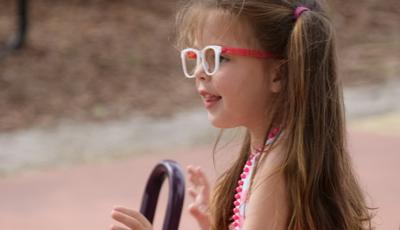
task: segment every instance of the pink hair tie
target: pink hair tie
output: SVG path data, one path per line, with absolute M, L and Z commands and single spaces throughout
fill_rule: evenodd
M 294 16 L 296 20 L 304 11 L 306 11 L 311 10 L 308 8 L 303 6 L 300 6 L 296 7 L 296 8 L 294 12 Z

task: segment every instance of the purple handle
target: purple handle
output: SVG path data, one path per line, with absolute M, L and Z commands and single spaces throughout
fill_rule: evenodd
M 183 172 L 181 168 L 175 161 L 169 160 L 164 160 L 155 166 L 147 182 L 147 183 L 142 200 L 140 211 L 152 224 L 158 200 L 160 190 L 163 183 L 166 177 L 168 177 L 169 187 L 168 202 L 163 225 L 163 230 L 177 230 L 179 225 L 184 200 L 185 190 L 185 181 Z

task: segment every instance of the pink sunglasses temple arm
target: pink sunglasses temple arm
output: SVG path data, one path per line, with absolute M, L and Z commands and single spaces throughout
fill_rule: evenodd
M 223 47 L 221 53 L 224 54 L 228 54 L 241 56 L 245 56 L 259 58 L 268 58 L 277 57 L 277 56 L 269 52 L 256 50 L 245 49 L 241 48 L 237 48 Z

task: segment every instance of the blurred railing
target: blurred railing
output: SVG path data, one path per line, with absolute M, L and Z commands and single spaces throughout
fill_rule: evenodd
M 166 177 L 168 177 L 169 183 L 169 187 L 168 202 L 163 225 L 163 230 L 177 230 L 179 225 L 181 215 L 185 192 L 185 182 L 183 173 L 180 167 L 176 162 L 169 160 L 164 160 L 155 166 L 148 180 L 144 193 L 141 206 L 140 211 L 152 224 L 158 200 L 160 190 L 163 183 Z

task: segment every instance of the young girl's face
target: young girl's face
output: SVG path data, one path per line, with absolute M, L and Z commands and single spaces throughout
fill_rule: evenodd
M 274 73 L 274 61 L 271 59 L 264 59 L 249 57 L 226 55 L 221 55 L 220 66 L 218 71 L 213 76 L 208 76 L 201 67 L 198 66 L 195 75 L 196 87 L 201 97 L 208 112 L 208 117 L 214 127 L 223 128 L 231 128 L 241 126 L 249 128 L 261 126 L 267 122 L 268 117 L 266 112 L 271 102 L 270 98 L 274 92 L 278 90 L 277 85 L 273 83 Z M 208 17 L 203 29 L 201 38 L 197 39 L 194 48 L 201 49 L 209 45 L 217 45 L 229 47 L 253 49 L 261 50 L 260 47 L 251 47 L 247 41 L 253 36 L 246 26 L 233 24 L 230 30 L 222 34 L 225 28 L 226 22 L 216 17 Z

